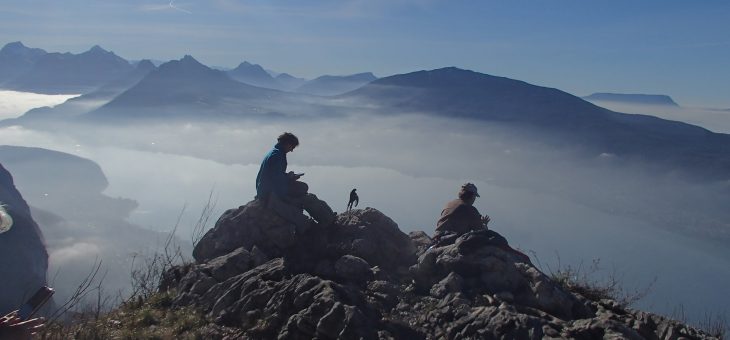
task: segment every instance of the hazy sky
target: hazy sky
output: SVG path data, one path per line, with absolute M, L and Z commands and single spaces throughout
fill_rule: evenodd
M 96 43 L 128 59 L 150 58 L 168 60 L 190 54 L 209 65 L 232 67 L 245 60 L 261 64 L 266 68 L 305 77 L 371 71 L 380 76 L 448 66 L 455 66 L 558 88 L 580 96 L 598 91 L 669 94 L 682 105 L 730 108 L 730 84 L 730 3 L 722 1 L 653 0 L 649 1 L 615 0 L 586 1 L 582 0 L 539 1 L 337 0 L 287 1 L 271 0 L 179 0 L 171 3 L 167 0 L 84 1 L 4 0 L 0 8 L 0 44 L 20 40 L 27 45 L 54 51 L 82 52 Z

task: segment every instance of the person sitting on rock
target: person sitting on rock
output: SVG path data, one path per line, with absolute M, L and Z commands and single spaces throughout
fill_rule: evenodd
M 285 219 L 302 228 L 308 227 L 309 221 L 307 217 L 302 214 L 302 209 L 306 210 L 312 218 L 322 225 L 328 225 L 332 223 L 336 215 L 328 205 L 314 195 L 308 192 L 308 184 L 297 180 L 305 174 L 296 174 L 292 171 L 286 172 L 288 164 L 286 154 L 293 151 L 299 144 L 298 138 L 290 132 L 285 132 L 277 138 L 277 144 L 265 155 L 256 178 L 256 188 L 257 192 L 256 199 L 263 200 L 269 208 L 276 212 Z
M 488 228 L 488 224 L 491 220 L 488 215 L 482 216 L 477 209 L 473 205 L 477 197 L 480 197 L 476 186 L 471 183 L 464 183 L 458 193 L 458 198 L 447 203 L 438 221 L 432 247 L 453 243 L 458 237 L 468 232 L 483 233 L 487 236 L 492 244 L 510 252 L 516 255 L 522 260 L 526 262 L 530 262 L 529 257 L 523 253 L 510 247 L 506 239 L 498 233 Z
M 472 183 L 465 183 L 461 187 L 458 193 L 458 198 L 447 203 L 442 211 L 436 227 L 436 232 L 433 240 L 435 245 L 452 242 L 458 237 L 470 231 L 488 231 L 488 224 L 491 220 L 488 215 L 482 216 L 476 207 L 472 205 L 479 196 L 477 187 Z M 506 240 L 500 235 L 495 232 L 490 232 L 502 243 L 507 244 Z
M 477 209 L 473 205 L 477 197 L 480 197 L 477 191 L 477 187 L 471 183 L 464 183 L 458 193 L 458 198 L 447 203 L 442 211 L 436 227 L 436 234 L 454 233 L 460 235 L 473 230 L 485 230 L 491 218 L 487 215 L 482 216 Z

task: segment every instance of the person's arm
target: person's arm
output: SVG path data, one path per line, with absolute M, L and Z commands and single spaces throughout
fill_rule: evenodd
M 487 229 L 487 224 L 489 221 L 489 217 L 487 216 L 482 217 L 476 207 L 470 206 L 469 213 L 468 212 L 469 218 L 468 225 L 471 230 L 482 230 Z
M 488 225 L 491 220 L 491 218 L 487 215 L 486 214 L 481 218 L 484 228 L 487 229 L 488 229 Z

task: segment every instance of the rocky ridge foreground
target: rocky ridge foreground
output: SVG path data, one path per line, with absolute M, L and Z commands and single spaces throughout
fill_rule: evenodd
M 579 294 L 568 291 L 541 272 L 525 259 L 503 248 L 483 233 L 469 233 L 428 250 L 430 240 L 424 232 L 402 233 L 395 222 L 377 210 L 370 208 L 340 213 L 332 226 L 313 225 L 305 230 L 299 230 L 267 209 L 257 200 L 240 207 L 226 211 L 198 244 L 193 254 L 197 263 L 172 268 L 164 276 L 160 290 L 177 293 L 172 306 L 182 307 L 192 306 L 204 312 L 219 328 L 211 327 L 210 338 L 292 339 L 510 339 L 706 339 L 711 337 L 690 327 L 654 314 L 628 309 L 611 300 L 592 301 Z M 215 333 L 222 327 L 236 332 Z

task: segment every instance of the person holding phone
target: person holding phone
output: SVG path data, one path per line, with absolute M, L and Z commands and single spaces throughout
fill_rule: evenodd
M 285 132 L 278 137 L 276 145 L 265 155 L 256 178 L 256 199 L 261 200 L 269 207 L 285 219 L 304 229 L 309 226 L 309 219 L 301 213 L 302 208 L 321 225 L 329 225 L 335 220 L 335 214 L 325 201 L 320 200 L 314 195 L 308 192 L 308 185 L 298 180 L 305 174 L 291 171 L 287 172 L 287 154 L 293 151 L 299 144 L 299 140 L 293 133 Z
M 256 178 L 256 182 L 257 198 L 266 199 L 273 193 L 281 198 L 285 198 L 291 195 L 298 196 L 305 194 L 308 189 L 305 183 L 296 181 L 305 174 L 296 174 L 291 171 L 287 173 L 286 170 L 288 165 L 287 158 L 287 153 L 293 152 L 295 148 L 299 145 L 299 140 L 295 135 L 289 132 L 285 132 L 277 138 L 277 143 L 266 155 L 263 160 Z

